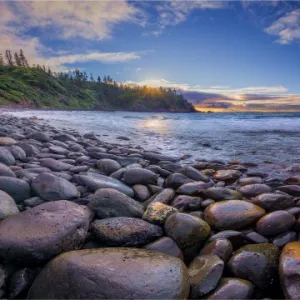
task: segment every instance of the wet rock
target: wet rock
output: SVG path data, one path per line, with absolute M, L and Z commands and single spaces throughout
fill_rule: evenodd
M 31 193 L 29 184 L 26 181 L 12 177 L 0 176 L 0 189 L 8 194 L 14 199 L 17 204 L 28 198 L 30 198 Z
M 11 153 L 17 161 L 18 160 L 24 161 L 26 159 L 26 155 L 25 151 L 21 148 L 15 145 L 14 145 L 9 148 L 9 149 Z
M 151 203 L 155 203 L 157 202 L 165 204 L 170 204 L 173 199 L 175 196 L 175 191 L 173 189 L 167 188 L 168 189 L 164 189 L 158 193 L 158 194 L 154 196 L 153 201 L 152 199 Z
M 246 244 L 247 244 L 247 242 L 245 238 L 245 236 L 242 232 L 233 230 L 225 230 L 211 236 L 208 241 L 209 242 L 220 239 L 224 239 L 224 238 L 228 239 L 231 243 L 234 249 L 237 249 Z
M 280 280 L 281 284 L 284 294 L 287 299 L 299 299 L 300 291 L 300 242 L 294 242 L 286 244 L 281 253 L 279 267 Z
M 5 219 L 6 218 L 11 215 L 13 215 L 19 212 L 19 210 L 13 198 L 6 193 L 0 190 L 0 221 Z
M 242 186 L 254 184 L 261 184 L 263 181 L 261 177 L 247 177 L 239 179 L 238 183 Z
M 295 221 L 295 217 L 291 214 L 285 211 L 276 211 L 266 215 L 259 220 L 256 225 L 256 231 L 261 234 L 265 236 L 273 236 L 286 231 L 288 230 L 294 225 Z
M 184 184 L 177 189 L 177 194 L 181 194 L 193 196 L 197 196 L 200 195 L 203 190 L 208 188 L 208 187 L 212 186 L 212 183 L 208 183 L 201 181 L 197 181 L 193 182 Z
M 73 167 L 72 165 L 68 164 L 65 163 L 52 158 L 45 158 L 40 160 L 42 165 L 45 167 L 49 168 L 50 170 L 59 172 L 63 171 L 67 171 Z
M 194 299 L 198 299 L 212 291 L 217 285 L 222 275 L 224 267 L 224 263 L 217 255 L 211 254 L 201 255 L 195 258 L 191 263 L 188 269 L 188 273 L 190 278 L 190 284 L 191 288 L 190 293 L 190 298 Z
M 239 229 L 245 227 L 254 223 L 265 214 L 265 210 L 260 207 L 249 202 L 238 200 L 227 200 L 218 202 L 211 205 L 205 209 L 204 216 L 205 221 L 211 226 L 219 230 L 235 229 Z
M 288 231 L 280 234 L 274 237 L 272 241 L 273 244 L 279 247 L 282 247 L 291 242 L 293 242 L 297 240 L 297 236 L 296 232 L 292 231 Z
M 145 246 L 144 248 L 150 250 L 157 252 L 159 252 L 172 256 L 177 257 L 183 260 L 183 254 L 179 247 L 177 245 L 171 238 L 167 237 L 162 237 L 151 243 Z
M 121 165 L 116 161 L 111 159 L 99 159 L 101 160 L 97 161 L 97 166 L 99 170 L 103 173 L 107 175 L 110 175 L 120 169 L 121 169 Z
M 87 175 L 75 175 L 73 176 L 74 180 L 81 185 L 86 187 L 90 190 L 94 192 L 99 189 L 104 188 L 112 188 L 117 190 L 125 194 L 130 197 L 134 197 L 134 193 L 132 189 L 126 185 L 119 181 L 113 178 L 108 177 L 100 174 L 92 173 L 88 173 L 88 177 Z
M 198 197 L 194 197 L 185 195 L 178 195 L 174 200 L 172 204 L 174 207 L 180 211 L 184 212 L 185 211 L 190 211 L 197 210 L 201 208 L 202 198 Z
M 222 181 L 234 181 L 238 179 L 238 178 L 242 176 L 242 173 L 240 171 L 236 170 L 219 170 L 214 174 L 214 178 L 217 180 Z
M 49 201 L 62 200 L 67 200 L 75 198 L 79 196 L 78 190 L 76 188 L 73 184 L 66 180 L 53 175 L 49 173 L 42 173 L 35 177 L 32 183 L 32 188 L 35 193 L 40 197 L 45 200 Z
M 25 142 L 20 142 L 16 145 L 19 147 L 23 149 L 26 154 L 27 157 L 35 157 L 39 152 L 39 151 L 35 146 L 30 144 L 31 143 Z
M 278 259 L 279 259 L 280 251 L 278 247 L 272 244 L 264 243 L 266 244 L 255 244 L 247 245 L 243 247 L 236 251 L 229 261 L 228 266 L 230 270 L 236 277 L 248 280 L 252 282 L 256 285 L 262 290 L 270 288 L 276 279 L 277 275 Z
M 289 185 L 300 185 L 300 176 L 292 176 L 294 177 L 289 177 L 284 180 L 284 184 Z
M 206 299 L 212 300 L 225 299 L 252 299 L 254 288 L 253 284 L 250 281 L 242 279 L 236 278 L 227 278 L 223 277 L 219 282 L 219 283 L 216 288 L 213 292 L 206 296 Z
M 160 162 L 161 161 L 169 161 L 174 162 L 178 160 L 178 158 L 173 157 L 157 153 L 153 152 L 144 152 L 144 155 L 143 155 L 145 159 L 150 161 L 152 165 Z
M 73 142 L 77 142 L 78 140 L 73 136 L 69 134 L 59 134 L 55 136 L 54 135 L 53 139 L 56 140 L 63 142 L 71 141 Z
M 186 166 L 182 169 L 182 173 L 188 177 L 196 181 L 210 182 L 209 181 L 209 177 L 204 174 L 191 166 Z
M 4 164 L 0 163 L 0 176 L 15 177 L 16 177 L 14 172 L 7 166 Z
M 39 131 L 35 132 L 29 135 L 29 138 L 36 140 L 40 142 L 49 142 L 50 140 L 50 138 L 48 134 L 43 132 L 37 132 Z
M 300 186 L 298 185 L 285 185 L 287 186 L 282 186 L 278 187 L 279 190 L 296 197 L 299 197 L 300 195 Z
M 123 181 L 127 184 L 131 185 L 138 184 L 155 184 L 157 180 L 158 176 L 153 172 L 149 170 L 140 168 L 133 168 L 131 169 L 127 169 L 123 175 Z
M 25 299 L 26 298 L 26 294 L 33 282 L 36 277 L 37 273 L 37 269 L 24 268 L 19 270 L 12 275 L 9 280 L 8 289 L 8 297 L 9 299 L 13 299 L 17 297 L 20 298 L 20 297 Z
M 264 193 L 269 193 L 273 190 L 268 185 L 262 184 L 249 184 L 251 185 L 247 185 L 240 188 L 239 191 L 246 197 L 254 197 Z
M 241 199 L 242 197 L 241 193 L 238 192 L 234 190 L 228 188 L 216 187 L 211 187 L 213 188 L 208 188 L 202 191 L 203 194 L 209 198 L 210 198 L 217 201 L 222 200 L 230 200 Z
M 45 203 L 45 201 L 39 197 L 34 197 L 27 199 L 23 201 L 24 205 L 28 207 L 34 207 L 39 205 Z
M 75 249 L 82 245 L 87 235 L 87 232 L 92 214 L 88 208 L 63 200 L 43 204 L 25 211 L 11 216 L 0 222 L 0 258 L 8 261 L 12 261 L 16 264 L 30 265 L 37 263 L 44 262 L 61 253 Z
M 7 137 L 0 137 L 0 146 L 9 146 L 13 145 L 17 143 L 14 139 Z
M 101 219 L 115 217 L 142 217 L 144 210 L 142 205 L 125 194 L 115 189 L 109 188 L 104 188 L 96 191 L 88 205 L 92 211 L 94 211 L 96 216 Z
M 207 199 L 202 202 L 201 203 L 201 208 L 205 209 L 205 208 L 214 203 L 215 203 L 215 201 L 211 199 Z
M 90 167 L 88 166 L 84 166 L 85 165 L 81 166 L 75 166 L 69 169 L 69 172 L 76 173 L 84 172 L 88 171 Z
M 165 221 L 172 213 L 176 213 L 177 209 L 159 202 L 152 202 L 147 208 L 142 217 L 144 220 L 154 224 L 158 224 L 161 225 L 165 223 Z
M 253 243 L 257 244 L 262 243 L 269 243 L 269 240 L 263 236 L 254 231 L 252 231 L 250 232 L 245 234 L 245 235 L 247 239 L 248 240 Z
M 285 194 L 275 193 L 266 193 L 259 195 L 252 199 L 251 202 L 267 210 L 267 211 L 271 211 L 282 210 L 293 206 L 294 204 L 294 199 L 290 196 Z
M 138 185 L 134 185 L 132 188 L 134 191 L 135 198 L 139 201 L 142 202 L 146 201 L 150 196 L 150 193 L 147 187 L 148 186 L 142 185 L 136 184 Z
M 181 249 L 188 252 L 192 248 L 196 247 L 197 248 L 202 246 L 205 241 L 209 236 L 210 232 L 210 226 L 206 222 L 199 218 L 191 216 L 192 215 L 181 213 L 175 213 L 168 217 L 165 223 L 164 227 L 166 235 L 173 239 L 178 245 Z
M 174 173 L 170 175 L 166 178 L 164 185 L 167 188 L 171 188 L 176 189 L 180 187 L 182 185 L 191 182 L 193 182 L 193 180 L 180 173 Z
M 189 214 L 196 217 L 203 219 L 204 217 L 204 215 L 202 211 L 192 211 L 194 212 L 190 212 Z
M 39 275 L 35 281 L 28 295 L 28 299 L 58 299 L 62 298 L 66 299 L 74 299 L 79 297 L 83 299 L 103 298 L 108 299 L 187 299 L 189 291 L 189 286 L 186 268 L 181 260 L 164 254 L 142 249 L 118 248 L 97 249 L 76 251 L 63 254 L 57 257 L 48 264 Z
M 14 165 L 15 163 L 15 159 L 14 157 L 8 149 L 4 147 L 0 147 L 0 163 L 2 163 L 8 166 Z
M 163 234 L 161 227 L 149 223 L 143 220 L 134 218 L 120 217 L 114 218 L 109 218 L 101 220 L 96 220 L 92 223 L 91 228 L 92 233 L 96 240 L 101 243 L 108 246 L 137 246 L 144 245 L 153 241 L 159 237 Z
M 214 254 L 216 255 L 225 262 L 227 262 L 231 256 L 233 249 L 231 242 L 227 239 L 223 239 L 225 238 L 221 239 L 217 239 L 212 241 L 202 248 L 200 252 L 200 255 Z
M 63 155 L 68 153 L 69 151 L 68 149 L 58 146 L 51 146 L 50 145 L 49 150 L 52 152 L 56 154 L 59 154 Z

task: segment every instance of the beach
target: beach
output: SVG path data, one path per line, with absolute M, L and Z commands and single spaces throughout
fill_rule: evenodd
M 245 299 L 282 298 L 297 299 L 300 293 L 300 241 L 300 169 L 298 157 L 298 115 L 270 115 L 252 114 L 248 115 L 162 114 L 118 112 L 114 113 L 30 111 L 3 112 L 0 116 L 0 218 L 1 297 L 39 299 L 53 298 L 108 299 Z

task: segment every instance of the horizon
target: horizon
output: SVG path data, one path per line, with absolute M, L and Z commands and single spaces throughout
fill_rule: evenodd
M 49 66 L 53 71 L 65 71 L 76 68 L 95 75 L 109 74 L 116 81 L 128 84 L 147 85 L 151 87 L 169 87 L 181 92 L 199 111 L 228 112 L 300 112 L 300 2 L 289 1 L 121 1 L 29 1 L 0 1 L 0 53 L 8 49 L 15 51 L 23 49 L 30 63 Z

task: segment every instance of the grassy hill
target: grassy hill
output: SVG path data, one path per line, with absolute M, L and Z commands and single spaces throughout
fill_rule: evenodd
M 184 99 L 182 95 L 178 95 L 175 91 L 169 89 L 119 85 L 115 82 L 99 82 L 89 81 L 85 78 L 74 78 L 65 74 L 52 75 L 40 68 L 32 67 L 18 67 L 0 66 L 0 106 L 4 106 L 28 108 L 78 109 L 109 110 L 155 111 L 190 112 L 194 111 L 193 106 Z

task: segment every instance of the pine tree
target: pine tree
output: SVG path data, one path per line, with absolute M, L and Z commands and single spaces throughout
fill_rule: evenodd
M 49 66 L 48 68 L 48 72 L 47 70 L 48 75 L 52 76 L 52 72 Z
M 20 53 L 19 56 L 20 62 L 22 67 L 27 68 L 29 67 L 29 64 L 26 58 L 22 49 L 20 49 Z
M 4 60 L 1 52 L 0 54 L 0 66 L 4 66 Z
M 11 67 L 14 66 L 14 65 L 11 53 L 9 50 L 6 50 L 5 57 L 6 55 L 7 65 Z
M 17 52 L 15 52 L 14 55 L 15 63 L 18 67 L 22 67 L 21 61 L 19 56 Z
M 100 83 L 101 83 L 101 77 L 99 75 L 97 78 L 97 82 Z
M 94 78 L 92 72 L 90 75 L 90 81 L 93 82 L 94 82 Z

